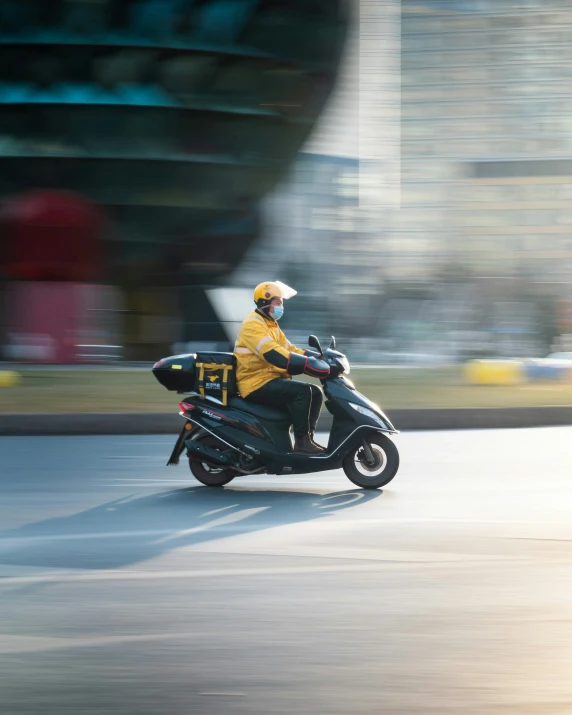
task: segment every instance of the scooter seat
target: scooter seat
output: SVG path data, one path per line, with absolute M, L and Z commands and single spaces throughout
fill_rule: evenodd
M 287 409 L 275 408 L 247 401 L 239 397 L 233 397 L 228 400 L 228 405 L 233 408 L 237 409 L 252 415 L 260 419 L 276 422 L 291 422 L 290 415 Z

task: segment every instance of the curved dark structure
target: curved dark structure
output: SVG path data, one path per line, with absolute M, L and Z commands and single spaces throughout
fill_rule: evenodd
M 115 249 L 112 265 L 118 267 L 140 258 L 154 274 L 153 283 L 171 282 L 175 269 L 184 284 L 216 280 L 233 268 L 257 233 L 257 203 L 280 177 L 308 135 L 333 85 L 347 25 L 345 0 L 54 0 L 0 0 L 0 198 L 37 188 L 72 190 L 103 207 L 114 228 Z

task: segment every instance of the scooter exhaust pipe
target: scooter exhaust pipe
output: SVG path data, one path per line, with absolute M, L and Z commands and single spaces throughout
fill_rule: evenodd
M 233 460 L 231 456 L 228 456 L 214 449 L 194 440 L 187 440 L 185 444 L 187 448 L 189 458 L 199 459 L 213 466 L 220 467 L 222 466 L 227 467 L 233 465 Z

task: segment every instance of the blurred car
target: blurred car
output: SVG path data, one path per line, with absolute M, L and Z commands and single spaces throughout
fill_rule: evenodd
M 563 380 L 572 379 L 572 352 L 556 352 L 550 354 L 545 358 L 530 359 L 525 361 L 526 373 L 528 380 L 534 381 L 557 380 Z
M 559 362 L 572 363 L 572 352 L 556 352 L 548 355 L 546 359 L 548 361 L 554 361 Z M 568 366 L 572 367 L 572 365 Z

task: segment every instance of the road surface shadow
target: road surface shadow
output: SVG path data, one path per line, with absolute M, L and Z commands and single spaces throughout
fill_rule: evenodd
M 307 492 L 237 488 L 213 489 L 205 487 L 194 487 L 189 489 L 173 490 L 143 497 L 126 497 L 68 516 L 44 520 L 0 533 L 0 565 L 87 569 L 105 569 L 120 568 L 157 557 L 173 549 L 242 534 L 319 519 L 349 508 L 359 509 L 365 503 L 383 495 L 380 490 L 366 491 L 355 489 L 324 494 Z

